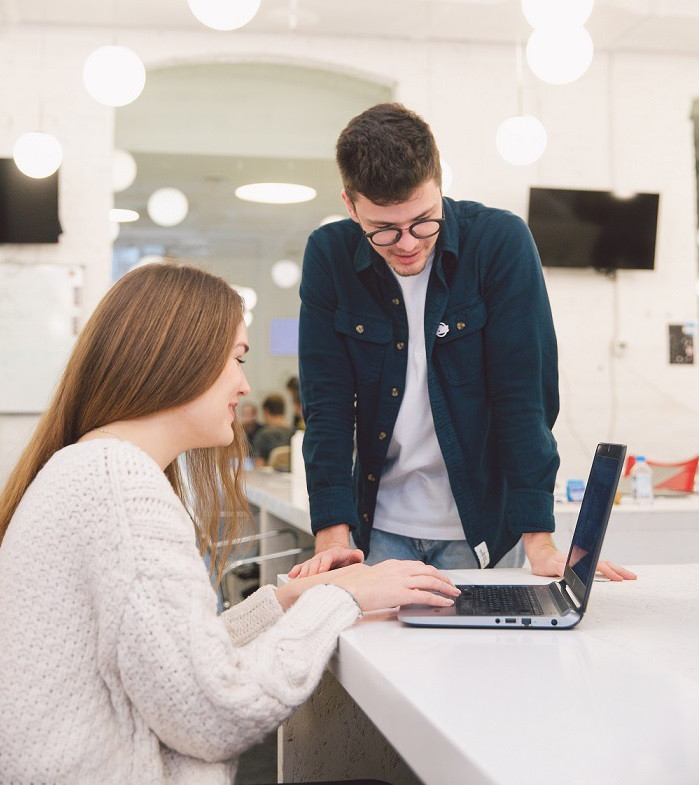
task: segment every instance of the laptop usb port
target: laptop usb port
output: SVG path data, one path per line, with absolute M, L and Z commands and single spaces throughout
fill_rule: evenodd
M 514 624 L 516 623 L 516 619 L 514 618 L 505 618 L 505 623 L 510 624 Z

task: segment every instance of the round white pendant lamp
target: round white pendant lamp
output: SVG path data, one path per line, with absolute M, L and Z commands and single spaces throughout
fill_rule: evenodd
M 243 300 L 244 306 L 247 311 L 252 311 L 257 303 L 257 294 L 255 290 L 249 287 L 234 285 L 232 288 L 236 291 Z
M 152 193 L 147 202 L 147 212 L 153 222 L 164 227 L 173 227 L 182 222 L 187 215 L 189 206 L 187 198 L 183 192 L 175 188 L 166 187 L 158 189 Z
M 322 219 L 320 223 L 319 222 L 319 227 L 327 224 L 336 222 L 347 218 L 347 215 L 334 214 L 330 214 Z
M 554 28 L 540 28 L 533 31 L 527 43 L 526 56 L 529 67 L 538 78 L 545 82 L 553 84 L 568 84 L 579 78 L 588 70 L 594 56 L 594 47 L 592 39 L 584 27 L 567 27 L 558 29 Z
M 244 322 L 247 327 L 249 327 L 253 320 L 253 315 L 251 311 L 247 310 L 245 310 L 243 316 Z
M 131 186 L 136 178 L 137 170 L 137 166 L 134 158 L 129 152 L 119 149 L 115 149 L 112 158 L 112 188 L 114 192 L 120 192 L 125 190 Z
M 442 158 L 440 158 L 440 163 L 442 171 L 442 194 L 446 194 L 451 186 L 453 181 L 453 175 L 452 170 L 448 163 Z
M 62 161 L 62 146 L 56 137 L 50 134 L 35 132 L 26 132 L 17 139 L 13 147 L 13 158 L 18 169 L 27 176 L 37 179 L 45 178 L 56 172 Z
M 547 146 L 547 135 L 545 127 L 537 118 L 531 115 L 520 115 L 508 118 L 500 124 L 496 136 L 496 144 L 498 151 L 505 161 L 514 165 L 522 166 L 532 164 L 542 156 Z
M 275 262 L 271 270 L 271 276 L 275 284 L 281 288 L 290 288 L 296 285 L 300 281 L 301 275 L 301 270 L 297 262 L 285 259 Z
M 525 17 L 530 25 L 535 29 L 545 27 L 574 27 L 584 25 L 590 16 L 593 9 L 594 0 L 521 0 L 522 9 Z
M 288 183 L 265 182 L 246 184 L 235 189 L 235 196 L 241 200 L 271 204 L 288 204 L 305 202 L 314 199 L 317 194 L 316 190 L 308 186 L 298 184 Z
M 261 0 L 188 0 L 188 4 L 194 16 L 204 25 L 215 30 L 230 30 L 239 29 L 252 20 L 259 10 Z
M 96 101 L 106 106 L 118 107 L 127 105 L 139 96 L 145 85 L 146 73 L 143 63 L 137 54 L 126 47 L 109 45 L 100 47 L 92 52 L 85 61 L 83 68 L 83 81 L 87 91 Z
M 108 220 L 109 229 L 109 233 L 110 241 L 113 242 L 117 240 L 120 230 L 120 223 L 113 220 Z

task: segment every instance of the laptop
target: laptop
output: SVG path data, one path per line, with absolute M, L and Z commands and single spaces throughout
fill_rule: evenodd
M 626 445 L 602 443 L 597 446 L 571 544 L 562 580 L 543 585 L 457 585 L 462 593 L 449 608 L 439 608 L 423 605 L 409 605 L 401 607 L 397 618 L 409 625 L 436 627 L 464 627 L 535 628 L 559 629 L 573 627 L 580 621 L 586 609 L 626 452 Z

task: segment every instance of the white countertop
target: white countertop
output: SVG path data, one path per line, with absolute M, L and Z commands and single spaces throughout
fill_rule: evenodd
M 426 785 L 543 785 L 550 782 L 576 785 L 697 785 L 699 778 L 699 565 L 637 566 L 638 582 L 595 583 L 586 615 L 574 630 L 472 630 L 411 628 L 398 622 L 393 611 L 368 615 L 341 636 L 338 653 L 331 666 L 341 683 Z M 487 571 L 453 571 L 450 576 L 457 581 L 547 582 L 521 569 Z

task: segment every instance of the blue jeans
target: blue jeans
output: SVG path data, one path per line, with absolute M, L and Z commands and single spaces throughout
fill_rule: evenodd
M 465 540 L 443 540 L 417 539 L 385 532 L 377 529 L 371 529 L 370 552 L 366 562 L 369 566 L 388 559 L 418 560 L 442 570 L 478 568 L 479 563 Z M 521 539 L 494 567 L 523 567 L 525 555 Z

